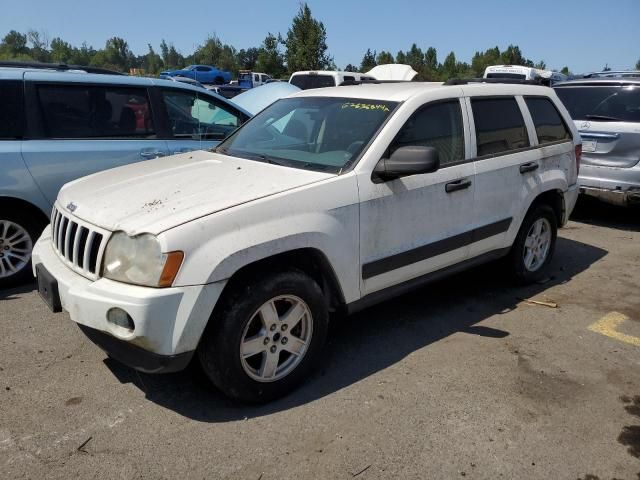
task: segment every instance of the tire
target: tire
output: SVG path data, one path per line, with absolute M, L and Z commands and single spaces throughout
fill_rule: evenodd
M 264 403 L 285 395 L 297 387 L 305 378 L 318 360 L 326 338 L 328 323 L 328 310 L 324 296 L 318 284 L 304 273 L 296 271 L 269 274 L 266 278 L 252 280 L 237 286 L 223 296 L 220 303 L 214 310 L 199 346 L 198 353 L 203 370 L 216 387 L 233 399 L 249 403 Z
M 516 281 L 521 284 L 528 284 L 540 280 L 545 275 L 548 265 L 552 258 L 554 253 L 557 235 L 557 221 L 555 213 L 550 206 L 542 204 L 536 206 L 528 213 L 523 222 L 510 252 L 508 259 L 509 268 Z
M 24 284 L 33 280 L 31 264 L 31 255 L 34 244 L 44 228 L 42 222 L 30 217 L 28 213 L 18 210 L 14 212 L 3 210 L 0 214 L 0 288 L 6 288 Z

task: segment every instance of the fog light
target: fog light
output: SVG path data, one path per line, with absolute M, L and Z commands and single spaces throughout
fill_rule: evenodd
M 133 320 L 127 312 L 119 308 L 111 308 L 107 313 L 107 320 L 111 323 L 127 330 L 132 333 L 135 327 Z

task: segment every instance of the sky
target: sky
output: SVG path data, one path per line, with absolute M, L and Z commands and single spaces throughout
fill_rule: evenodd
M 510 44 L 518 45 L 525 56 L 536 62 L 544 60 L 548 68 L 560 69 L 566 65 L 575 73 L 601 70 L 607 64 L 614 69 L 633 68 L 640 57 L 640 0 L 618 0 L 606 3 L 601 0 L 374 0 L 364 1 L 342 0 L 308 0 L 312 15 L 326 25 L 328 50 L 340 69 L 349 63 L 359 65 L 366 50 L 407 51 L 414 42 L 424 51 L 430 46 L 436 47 L 440 63 L 451 50 L 458 60 L 470 62 L 473 52 L 499 46 L 502 51 Z M 20 2 L 1 0 L 0 37 L 12 29 L 25 33 L 31 29 L 45 32 L 49 39 L 60 37 L 76 46 L 86 42 L 95 48 L 102 48 L 109 37 L 122 36 L 136 55 L 145 54 L 149 43 L 157 50 L 163 38 L 184 54 L 189 54 L 211 34 L 239 49 L 259 46 L 268 32 L 285 35 L 300 5 L 299 0 L 189 0 L 180 2 L 151 0 L 111 0 L 96 2 L 84 0 L 31 0 Z

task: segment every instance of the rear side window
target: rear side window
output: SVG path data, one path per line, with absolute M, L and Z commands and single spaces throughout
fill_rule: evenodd
M 333 76 L 329 75 L 306 75 L 295 75 L 289 82 L 302 90 L 316 88 L 331 87 L 336 86 L 336 84 Z
M 494 155 L 502 154 L 530 146 L 526 127 L 519 107 L 514 97 L 506 97 L 504 98 L 473 98 L 471 102 L 475 125 L 477 148 L 477 156 Z
M 557 87 L 555 91 L 569 111 L 573 120 L 614 121 L 640 122 L 640 86 L 595 86 L 567 86 Z
M 571 136 L 560 114 L 553 103 L 547 98 L 540 97 L 538 98 L 528 97 L 525 101 L 532 117 L 536 132 L 539 144 L 568 140 Z
M 96 139 L 103 138 L 151 138 L 154 134 L 151 112 L 146 89 L 89 85 L 64 85 L 42 84 L 37 86 L 37 93 L 46 136 L 50 138 Z
M 428 105 L 415 112 L 402 128 L 391 146 L 390 154 L 398 148 L 406 146 L 424 146 L 433 147 L 438 150 L 441 167 L 463 159 L 464 159 L 464 134 L 461 108 L 458 100 L 454 100 Z
M 24 117 L 23 94 L 22 82 L 18 80 L 2 80 L 0 83 L 0 140 L 10 140 L 22 138 L 23 134 Z

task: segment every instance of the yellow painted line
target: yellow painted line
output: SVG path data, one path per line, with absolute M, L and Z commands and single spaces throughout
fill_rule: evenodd
M 637 337 L 619 332 L 617 328 L 623 323 L 630 318 L 625 315 L 617 312 L 610 312 L 598 321 L 588 327 L 589 330 L 609 337 L 627 343 L 640 347 L 640 337 Z

